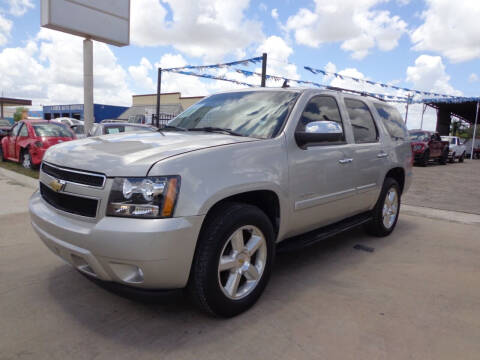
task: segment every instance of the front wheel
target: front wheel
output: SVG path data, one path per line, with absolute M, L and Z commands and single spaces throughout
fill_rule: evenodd
M 375 236 L 382 237 L 389 235 L 394 229 L 397 222 L 400 209 L 401 195 L 399 184 L 395 179 L 389 177 L 385 179 L 380 196 L 372 212 L 372 220 L 365 226 L 368 233 Z
M 422 158 L 421 161 L 420 165 L 424 167 L 426 167 L 428 165 L 429 161 L 430 155 L 428 150 L 427 149 L 424 153 Z
M 455 162 L 455 158 L 456 154 L 454 152 L 449 160 L 450 163 L 454 163 Z
M 250 308 L 260 297 L 269 279 L 275 255 L 274 233 L 272 225 L 265 213 L 255 206 L 237 203 L 229 203 L 219 207 L 210 214 L 200 235 L 187 289 L 192 300 L 203 310 L 213 315 L 223 317 L 231 317 L 239 314 Z
M 465 151 L 464 154 L 463 152 L 461 156 L 460 156 L 458 161 L 460 162 L 458 163 L 463 163 L 464 161 L 465 155 Z
M 0 162 L 6 161 L 5 160 L 2 147 L 0 142 Z

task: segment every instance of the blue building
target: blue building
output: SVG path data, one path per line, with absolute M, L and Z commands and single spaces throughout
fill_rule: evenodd
M 68 117 L 77 119 L 82 120 L 84 119 L 84 108 L 83 104 L 73 104 L 71 105 L 59 105 L 43 106 L 43 118 L 47 120 L 54 119 L 60 117 Z M 106 119 L 115 119 L 124 112 L 128 109 L 128 107 L 108 105 L 98 104 L 94 104 L 94 121 L 99 122 Z

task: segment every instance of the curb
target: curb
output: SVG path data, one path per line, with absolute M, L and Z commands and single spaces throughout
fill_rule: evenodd
M 19 183 L 25 186 L 33 189 L 37 189 L 39 185 L 38 179 L 34 179 L 25 175 L 20 174 L 16 172 L 0 168 L 0 175 L 10 179 Z
M 402 203 L 400 212 L 407 215 L 415 216 L 419 216 L 431 219 L 442 220 L 464 224 L 469 225 L 476 225 L 480 224 L 480 215 L 462 212 L 443 210 L 431 208 L 415 206 L 407 205 Z

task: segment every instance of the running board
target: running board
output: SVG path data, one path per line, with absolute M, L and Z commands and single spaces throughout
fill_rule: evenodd
M 372 219 L 371 211 L 358 215 L 354 216 L 333 224 L 311 231 L 307 233 L 295 236 L 284 240 L 277 245 L 277 252 L 287 252 L 301 249 L 331 237 L 348 230 L 352 229 L 368 222 Z

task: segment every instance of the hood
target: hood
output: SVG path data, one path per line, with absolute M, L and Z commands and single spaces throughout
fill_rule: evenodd
M 135 133 L 128 133 L 117 135 L 108 135 L 67 142 L 51 147 L 44 156 L 44 160 L 55 165 L 77 169 L 102 173 L 108 176 L 145 176 L 153 164 L 164 159 L 184 153 L 202 149 L 245 142 L 258 141 L 258 139 L 212 133 L 190 132 L 172 132 L 166 131 L 162 133 L 155 132 Z

